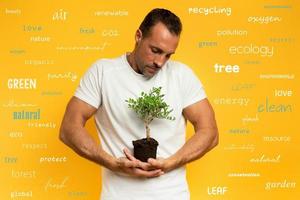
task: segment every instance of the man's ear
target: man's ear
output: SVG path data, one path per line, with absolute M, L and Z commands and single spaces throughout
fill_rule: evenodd
M 142 39 L 142 33 L 140 29 L 139 28 L 136 32 L 135 37 L 136 43 L 139 43 Z

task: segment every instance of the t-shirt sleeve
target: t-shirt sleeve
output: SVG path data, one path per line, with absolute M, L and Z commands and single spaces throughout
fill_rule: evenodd
M 183 103 L 183 108 L 185 108 L 207 97 L 203 86 L 200 80 L 193 71 L 189 67 L 185 66 L 184 65 L 183 72 L 180 74 L 182 75 L 181 84 Z
M 80 80 L 79 86 L 77 88 L 74 94 L 74 96 L 80 99 L 94 107 L 98 109 L 101 104 L 101 97 L 102 99 L 101 92 L 102 72 L 100 63 L 94 63 L 85 73 Z

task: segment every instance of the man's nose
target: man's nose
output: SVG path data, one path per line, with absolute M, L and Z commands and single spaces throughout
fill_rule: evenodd
M 161 68 L 165 62 L 166 60 L 164 55 L 156 55 L 155 58 L 154 63 L 156 67 Z

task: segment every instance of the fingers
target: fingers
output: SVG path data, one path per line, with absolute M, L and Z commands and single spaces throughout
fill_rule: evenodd
M 138 161 L 133 161 L 126 159 L 128 158 L 122 157 L 117 159 L 117 163 L 120 167 L 124 167 L 129 168 L 138 167 Z
M 158 160 L 151 158 L 150 157 L 147 161 L 152 167 L 157 168 L 161 168 L 162 166 L 161 162 Z
M 138 160 L 133 156 L 131 155 L 130 151 L 126 148 L 124 148 L 123 151 L 125 155 L 128 159 L 133 161 L 136 160 Z
M 142 169 L 147 171 L 152 170 L 155 168 L 151 167 L 152 166 L 148 163 L 144 162 L 138 160 L 138 167 Z
M 152 169 L 149 163 L 143 162 L 137 159 L 132 155 L 131 155 L 130 151 L 126 148 L 124 148 L 123 151 L 125 155 L 129 160 L 137 162 L 137 167 L 145 170 L 150 170 Z
M 148 169 L 151 167 L 149 163 L 144 163 L 136 159 L 137 160 L 133 161 L 130 160 L 126 157 L 122 157 L 117 159 L 117 163 L 119 167 L 119 171 L 130 175 L 135 177 L 146 178 L 152 178 L 160 176 L 164 174 L 164 173 L 161 169 L 147 170 Z
M 130 152 L 128 148 L 124 148 L 123 151 L 126 157 L 121 157 L 123 158 L 118 159 L 118 163 L 121 168 L 122 171 L 137 177 L 143 177 L 148 178 L 157 177 L 164 174 L 164 171 L 162 170 L 163 162 L 159 159 L 151 159 L 153 158 L 148 159 L 148 162 L 143 162 L 135 158 Z
M 117 163 L 119 166 L 119 170 L 126 173 L 136 177 L 150 178 L 157 177 L 164 174 L 161 169 L 159 169 L 148 171 L 141 168 L 136 167 L 139 166 L 138 161 L 139 160 L 133 161 L 127 159 L 129 158 L 123 157 L 117 159 Z M 147 164 L 149 163 L 145 163 L 143 164 Z
M 164 174 L 164 172 L 159 169 L 150 171 L 146 171 L 138 168 L 134 168 L 133 170 L 133 174 L 138 177 L 151 178 L 160 176 Z

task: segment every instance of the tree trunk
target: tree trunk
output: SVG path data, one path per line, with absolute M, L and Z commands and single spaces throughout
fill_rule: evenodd
M 149 124 L 147 123 L 145 123 L 146 131 L 146 135 L 148 142 L 150 138 L 150 131 Z

